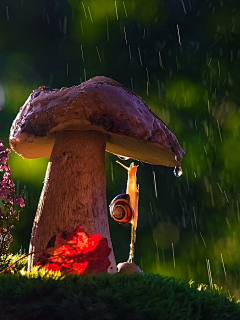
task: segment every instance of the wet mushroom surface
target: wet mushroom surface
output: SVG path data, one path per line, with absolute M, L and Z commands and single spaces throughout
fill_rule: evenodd
M 110 248 L 109 263 L 106 272 L 114 273 L 117 269 L 109 231 L 106 197 L 105 151 L 142 161 L 154 164 L 176 167 L 180 166 L 184 153 L 174 135 L 167 127 L 151 110 L 140 97 L 117 82 L 107 77 L 98 76 L 71 88 L 53 89 L 41 87 L 33 92 L 20 110 L 12 125 L 10 135 L 10 144 L 12 149 L 23 157 L 28 158 L 50 157 L 43 188 L 33 226 L 29 251 L 36 252 L 46 247 L 50 239 L 60 232 L 70 233 L 77 227 L 83 227 L 85 232 L 90 235 L 99 234 L 102 238 L 107 239 L 105 251 Z M 29 269 L 38 262 L 39 254 L 34 252 L 29 259 Z

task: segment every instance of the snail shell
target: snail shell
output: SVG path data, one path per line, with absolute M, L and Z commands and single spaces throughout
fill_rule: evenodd
M 129 203 L 130 199 L 130 198 L 129 194 L 120 194 L 113 199 L 110 205 L 110 214 L 113 219 L 120 224 L 125 224 L 130 223 L 133 217 L 133 210 Z

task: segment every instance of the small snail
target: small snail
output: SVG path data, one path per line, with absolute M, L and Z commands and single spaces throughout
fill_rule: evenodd
M 128 176 L 126 194 L 121 194 L 115 197 L 112 201 L 110 205 L 110 214 L 112 218 L 116 221 L 121 224 L 125 224 L 130 223 L 132 224 L 131 235 L 131 240 L 129 257 L 128 262 L 133 264 L 134 258 L 134 244 L 136 240 L 136 232 L 138 216 L 138 207 L 139 193 L 139 189 L 137 185 L 137 180 L 136 175 L 138 166 L 135 166 L 134 163 L 131 163 L 130 167 L 126 167 L 121 163 L 117 161 L 118 164 L 125 168 L 128 172 Z
M 130 223 L 133 217 L 133 210 L 131 206 L 130 205 L 130 198 L 129 194 L 120 194 L 113 199 L 110 205 L 110 214 L 113 219 L 120 224 L 125 224 Z

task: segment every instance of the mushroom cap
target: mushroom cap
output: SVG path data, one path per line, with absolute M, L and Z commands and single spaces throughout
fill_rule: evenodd
M 106 150 L 111 153 L 128 157 L 138 160 L 153 164 L 169 166 L 171 167 L 180 165 L 184 154 L 175 136 L 168 128 L 151 110 L 138 95 L 131 91 L 112 79 L 102 76 L 97 76 L 79 85 L 68 88 L 64 87 L 60 89 L 51 89 L 47 87 L 41 87 L 33 92 L 21 108 L 16 118 L 13 122 L 10 132 L 10 145 L 12 149 L 24 158 L 31 158 L 50 157 L 55 139 L 56 132 L 66 130 L 96 130 L 105 133 L 107 137 Z

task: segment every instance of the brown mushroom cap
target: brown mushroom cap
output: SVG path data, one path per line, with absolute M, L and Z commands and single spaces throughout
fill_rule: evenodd
M 141 98 L 112 79 L 102 76 L 97 76 L 79 85 L 68 88 L 64 87 L 60 89 L 50 89 L 46 87 L 41 87 L 33 92 L 20 110 L 12 125 L 10 133 L 10 145 L 18 154 L 26 158 L 50 157 L 55 139 L 55 132 L 65 130 L 96 130 L 107 134 L 107 141 L 106 150 L 112 153 L 128 157 L 149 163 L 159 165 L 171 166 L 171 167 L 180 165 L 184 154 L 175 136 L 167 127 L 151 110 L 143 101 Z

